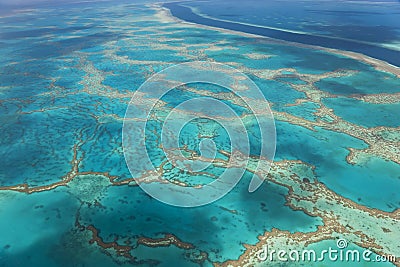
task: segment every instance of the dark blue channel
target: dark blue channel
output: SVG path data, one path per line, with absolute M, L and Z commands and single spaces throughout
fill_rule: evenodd
M 373 45 L 361 43 L 349 40 L 340 40 L 322 36 L 318 36 L 288 32 L 280 30 L 248 25 L 244 25 L 239 23 L 223 21 L 203 17 L 194 13 L 189 7 L 182 6 L 179 2 L 172 2 L 163 4 L 164 7 L 169 9 L 172 15 L 185 21 L 209 26 L 244 32 L 247 33 L 260 35 L 277 39 L 311 45 L 315 45 L 324 47 L 361 53 L 368 56 L 385 61 L 396 66 L 400 66 L 400 52 L 385 48 Z

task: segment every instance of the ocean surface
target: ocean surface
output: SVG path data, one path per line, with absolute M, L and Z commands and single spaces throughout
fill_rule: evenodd
M 285 31 L 324 36 L 332 38 L 345 39 L 356 42 L 373 44 L 379 46 L 387 47 L 399 51 L 400 49 L 400 24 L 398 23 L 400 11 L 400 2 L 395 0 L 365 1 L 360 0 L 350 1 L 351 0 L 340 1 L 340 4 L 329 1 L 297 1 L 277 0 L 265 2 L 252 0 L 248 1 L 213 1 L 213 4 L 207 1 L 190 1 L 182 4 L 192 8 L 198 14 L 218 19 L 278 29 Z
M 400 255 L 399 243 L 400 171 L 399 149 L 400 145 L 400 80 L 398 76 L 361 61 L 322 50 L 272 42 L 267 39 L 231 33 L 224 30 L 184 23 L 174 18 L 161 3 L 85 2 L 69 4 L 47 4 L 18 8 L 0 15 L 0 266 L 219 266 L 230 261 L 232 266 L 241 266 L 250 258 L 262 267 L 268 263 L 257 262 L 254 252 L 267 241 L 277 249 L 314 249 L 318 251 L 337 246 L 337 239 L 346 239 L 350 248 L 361 252 L 370 248 L 372 257 L 383 255 Z M 124 157 L 122 134 L 125 113 L 133 95 L 150 76 L 173 65 L 192 61 L 220 62 L 238 69 L 251 78 L 268 101 L 275 119 L 276 133 L 276 153 L 269 175 L 257 191 L 249 194 L 248 185 L 254 170 L 250 163 L 242 179 L 226 196 L 205 206 L 188 208 L 170 206 L 148 196 L 137 183 L 163 183 L 152 179 L 139 159 L 129 170 Z M 278 28 L 276 38 L 291 32 L 306 32 L 305 43 L 314 35 L 325 42 L 333 38 L 345 38 L 355 47 L 375 48 L 365 52 L 398 66 L 399 19 L 400 2 L 344 1 L 336 5 L 329 1 L 274 1 L 260 4 L 256 1 L 222 2 L 184 2 L 198 13 L 218 19 Z M 154 166 L 164 179 L 177 182 L 184 186 L 203 186 L 231 167 L 225 162 L 231 146 L 229 136 L 220 124 L 202 119 L 194 120 L 182 127 L 178 147 L 188 158 L 198 154 L 202 136 L 212 136 L 217 148 L 216 162 L 201 172 L 186 172 L 175 168 L 163 151 L 160 134 L 166 115 L 177 105 L 196 97 L 212 96 L 231 108 L 243 119 L 250 138 L 252 160 L 260 154 L 260 137 L 249 107 L 222 88 L 205 84 L 191 84 L 187 87 L 177 87 L 161 98 L 146 125 L 146 140 L 133 151 L 141 156 L 146 149 Z M 268 262 L 275 266 L 343 266 L 343 262 L 326 260 L 291 262 Z M 150 95 L 142 95 L 137 108 L 140 112 L 152 99 Z M 372 266 L 369 262 L 353 261 L 349 266 Z M 178 4 L 163 4 L 173 13 Z M 387 259 L 378 266 L 396 266 Z
M 265 2 L 253 1 L 220 1 L 178 2 L 168 3 L 163 5 L 171 10 L 172 14 L 186 21 L 259 35 L 287 41 L 357 52 L 386 61 L 400 67 L 400 27 L 398 22 L 400 13 L 400 3 L 396 1 L 341 1 L 339 6 L 327 1 L 295 1 L 279 0 Z

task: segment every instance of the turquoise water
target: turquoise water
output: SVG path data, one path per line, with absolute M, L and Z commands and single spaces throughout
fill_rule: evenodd
M 397 112 L 400 110 L 400 104 L 378 104 L 368 103 L 362 102 L 358 100 L 345 98 L 339 97 L 341 98 L 327 99 L 323 102 L 329 107 L 335 109 L 335 114 L 350 122 L 361 125 L 368 128 L 381 126 L 396 127 L 400 127 L 400 119 Z
M 335 80 L 331 78 L 327 78 L 320 81 L 316 83 L 319 89 L 326 91 L 332 94 L 345 96 L 349 95 L 366 94 L 393 93 L 398 92 L 399 88 L 398 79 L 394 78 L 393 75 L 366 70 L 367 71 L 360 72 L 350 76 L 344 77 L 339 80 Z
M 310 101 L 297 106 L 287 106 L 306 96 L 289 84 L 305 84 L 300 78 L 259 78 L 254 73 L 258 71 L 270 72 L 283 68 L 293 68 L 300 74 L 321 74 L 342 69 L 360 71 L 349 77 L 325 78 L 315 84 L 319 90 L 342 96 L 338 98 L 326 98 L 321 101 L 345 120 L 366 127 L 385 126 L 398 128 L 397 104 L 368 104 L 349 98 L 354 94 L 399 93 L 400 89 L 399 79 L 355 60 L 320 51 L 270 43 L 264 40 L 234 35 L 160 20 L 153 8 L 140 4 L 97 3 L 90 6 L 83 5 L 48 6 L 0 18 L 1 43 L 0 92 L 0 200 L 0 266 L 129 266 L 131 262 L 111 249 L 103 249 L 92 241 L 92 231 L 79 228 L 94 225 L 105 243 L 132 244 L 130 254 L 136 258 L 134 263 L 146 266 L 200 266 L 194 259 L 203 253 L 209 255 L 202 266 L 237 258 L 245 251 L 243 244 L 257 244 L 259 235 L 274 228 L 291 232 L 315 232 L 323 219 L 312 217 L 287 205 L 288 188 L 268 181 L 253 193 L 248 193 L 248 184 L 252 176 L 249 171 L 230 193 L 216 202 L 198 208 L 179 208 L 166 205 L 150 197 L 134 184 L 112 185 L 110 175 L 117 181 L 140 177 L 149 167 L 138 161 L 134 170 L 128 170 L 123 154 L 121 131 L 124 115 L 132 94 L 152 74 L 174 64 L 196 60 L 218 61 L 241 69 L 258 85 L 274 111 L 283 112 L 314 122 L 319 119 L 314 113 L 320 105 Z M 294 123 L 276 120 L 277 142 L 275 161 L 296 160 L 315 166 L 313 179 L 323 182 L 330 190 L 361 205 L 391 212 L 400 207 L 399 164 L 372 155 L 367 161 L 354 165 L 347 164 L 348 148 L 362 149 L 368 147 L 363 141 L 339 132 L 330 131 L 317 127 L 312 131 Z M 196 133 L 212 128 L 217 149 L 229 151 L 231 144 L 226 132 L 219 124 L 202 119 L 193 121 L 184 127 L 179 138 L 181 145 L 198 152 L 200 141 Z M 213 181 L 212 175 L 220 175 L 226 168 L 219 166 L 210 166 L 205 170 L 208 174 L 181 173 L 169 164 L 164 165 L 166 178 L 197 185 Z M 153 163 L 157 168 L 166 158 L 157 143 L 162 122 L 154 119 L 147 123 L 146 145 Z M 154 111 L 156 117 L 165 119 L 165 112 L 186 100 L 202 96 L 199 92 L 190 92 L 177 88 L 162 98 L 166 105 Z M 74 168 L 76 163 L 81 174 L 63 186 L 30 194 L 11 191 L 4 187 L 26 183 L 31 187 L 49 185 L 63 180 Z M 169 233 L 195 247 L 185 250 L 174 245 L 153 247 L 137 244 L 141 237 L 160 238 Z M 260 152 L 259 130 L 255 125 L 254 117 L 248 117 L 246 126 L 250 136 L 251 154 L 256 157 Z M 239 115 L 250 114 L 249 110 L 229 98 L 222 100 Z M 223 88 L 192 84 L 193 88 L 214 93 L 227 93 Z M 272 56 L 254 60 L 244 55 L 253 53 Z M 226 159 L 225 155 L 218 151 L 216 159 Z

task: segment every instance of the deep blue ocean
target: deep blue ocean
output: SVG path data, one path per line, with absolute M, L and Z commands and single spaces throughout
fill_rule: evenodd
M 168 4 L 169 7 L 173 7 L 172 13 L 185 20 L 207 25 L 247 32 L 284 40 L 363 53 L 372 57 L 381 59 L 395 65 L 400 66 L 400 1 L 391 0 L 387 1 L 340 1 L 340 3 L 329 1 L 294 1 L 284 0 L 262 1 L 251 0 L 247 1 L 235 1 L 193 1 Z

